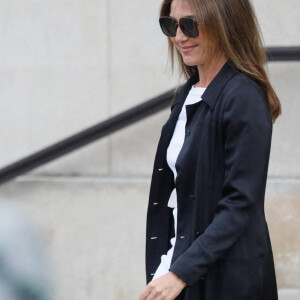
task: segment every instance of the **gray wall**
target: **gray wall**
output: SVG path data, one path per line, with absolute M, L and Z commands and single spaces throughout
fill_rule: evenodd
M 179 78 L 167 68 L 167 43 L 160 31 L 157 21 L 160 1 L 82 0 L 20 0 L 8 1 L 0 0 L 0 102 L 2 138 L 0 166 L 3 166 L 118 113 L 177 85 Z M 168 110 L 158 114 L 78 151 L 34 171 L 0 188 L 0 197 L 23 205 L 40 229 L 51 261 L 56 284 L 56 299 L 136 299 L 145 282 L 144 275 L 144 234 L 146 207 L 154 154 L 161 127 L 168 115 Z M 300 289 L 300 254 L 299 219 L 300 175 L 299 166 L 300 148 L 298 114 L 300 110 L 299 94 L 300 90 L 300 62 L 268 64 L 272 83 L 282 102 L 283 114 L 274 125 L 266 200 L 266 212 L 273 242 L 279 289 Z M 300 45 L 300 5 L 299 1 L 255 0 L 254 3 L 265 40 L 267 46 L 289 45 Z

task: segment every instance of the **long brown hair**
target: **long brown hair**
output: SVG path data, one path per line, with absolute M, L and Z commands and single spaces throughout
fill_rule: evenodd
M 270 113 L 273 123 L 281 113 L 281 104 L 276 94 L 271 85 L 266 71 L 264 67 L 267 61 L 266 51 L 263 44 L 260 30 L 254 10 L 250 0 L 183 0 L 187 1 L 195 12 L 195 16 L 200 24 L 201 32 L 205 41 L 205 46 L 204 53 L 207 57 L 208 61 L 220 51 L 225 54 L 226 58 L 232 62 L 236 68 L 245 73 L 259 83 L 266 97 Z M 188 66 L 184 63 L 181 55 L 174 46 L 170 38 L 168 38 L 170 56 L 173 70 L 174 64 L 175 53 L 177 54 L 180 70 L 187 78 L 193 74 L 196 70 L 196 66 Z M 170 13 L 172 0 L 164 0 L 161 7 L 160 16 L 168 16 Z

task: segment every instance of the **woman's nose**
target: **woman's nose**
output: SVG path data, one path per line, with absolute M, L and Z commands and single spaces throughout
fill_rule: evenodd
M 176 34 L 177 35 L 173 38 L 175 38 L 176 42 L 181 42 L 187 40 L 188 38 L 182 31 L 180 27 L 178 26 Z

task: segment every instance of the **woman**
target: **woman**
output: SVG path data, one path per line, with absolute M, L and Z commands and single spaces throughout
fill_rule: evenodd
M 194 300 L 274 300 L 278 298 L 272 251 L 264 211 L 264 198 L 271 142 L 272 125 L 281 112 L 280 102 L 271 86 L 263 66 L 266 61 L 266 55 L 263 48 L 255 15 L 249 0 L 165 0 L 162 5 L 160 23 L 162 30 L 168 37 L 172 62 L 176 53 L 181 70 L 188 80 L 175 98 L 169 119 L 163 127 L 155 160 L 150 192 L 147 221 L 146 266 L 148 284 L 140 296 L 140 300 L 177 299 Z

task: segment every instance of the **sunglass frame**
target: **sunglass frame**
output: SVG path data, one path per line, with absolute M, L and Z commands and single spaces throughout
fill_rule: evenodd
M 169 16 L 164 16 L 159 18 L 159 20 L 160 26 L 164 34 L 169 37 L 175 37 L 177 33 L 178 26 L 179 26 L 181 30 L 187 37 L 191 38 L 195 38 L 199 35 L 199 31 L 198 27 L 199 23 L 192 17 L 185 17 L 181 18 L 178 22 L 173 17 Z M 193 25 L 190 27 L 192 28 L 186 28 L 187 24 L 183 24 L 184 21 L 193 22 L 189 24 Z M 167 28 L 165 23 L 167 19 L 169 21 L 171 25 Z

